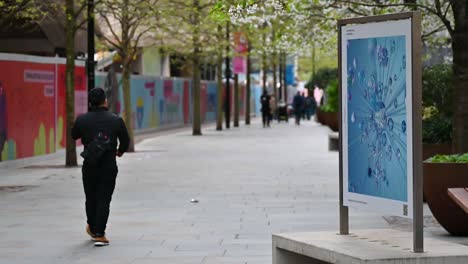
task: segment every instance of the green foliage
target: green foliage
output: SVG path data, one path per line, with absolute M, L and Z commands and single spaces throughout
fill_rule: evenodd
M 31 21 L 39 19 L 45 15 L 41 9 L 39 4 L 37 0 L 0 0 L 0 31 L 5 30 L 11 27 L 26 27 L 31 25 Z
M 298 73 L 300 80 L 305 80 L 310 87 L 313 84 L 309 81 L 313 78 L 313 69 L 315 68 L 316 75 L 321 69 L 328 68 L 337 68 L 337 50 L 335 49 L 331 51 L 324 49 L 319 49 L 317 48 L 315 52 L 315 60 L 313 60 L 312 56 L 303 56 L 299 57 L 298 64 L 299 64 L 298 69 Z
M 423 107 L 435 107 L 440 115 L 447 118 L 452 118 L 452 74 L 453 76 L 452 66 L 447 64 L 439 64 L 431 67 L 427 67 L 423 69 L 423 79 L 422 83 L 423 93 Z
M 306 88 L 311 89 L 313 89 L 315 85 L 316 85 L 321 88 L 326 87 L 333 81 L 337 79 L 338 75 L 338 69 L 336 68 L 321 68 L 323 69 L 319 69 L 315 75 L 311 77 L 311 80 L 306 84 Z
M 437 163 L 468 163 L 468 153 L 463 153 L 465 154 L 444 155 L 436 155 L 430 159 L 430 162 Z
M 320 108 L 325 112 L 337 112 L 339 107 L 338 102 L 339 102 L 338 83 L 338 79 L 334 78 L 336 79 L 329 81 L 329 83 L 325 91 L 327 100 L 325 105 Z
M 425 68 L 423 71 L 423 116 L 423 143 L 436 144 L 451 142 L 452 138 L 452 70 L 451 65 L 443 64 Z
M 423 138 L 423 143 L 436 144 L 447 143 L 451 142 L 452 138 L 452 123 L 450 119 L 445 119 L 438 116 L 434 116 L 423 120 L 423 132 L 422 130 Z
M 222 23 L 230 20 L 230 18 L 226 10 L 225 2 L 224 4 L 221 0 L 213 6 L 209 13 L 209 17 L 213 20 L 217 22 Z

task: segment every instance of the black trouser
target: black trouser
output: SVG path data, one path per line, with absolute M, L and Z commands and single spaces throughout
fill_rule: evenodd
M 270 111 L 262 111 L 262 118 L 263 126 L 267 125 L 268 127 L 270 123 Z
M 84 189 L 86 197 L 86 208 L 87 220 L 92 232 L 98 235 L 104 235 L 109 215 L 110 204 L 115 186 L 118 170 L 115 163 L 103 164 L 96 166 L 90 166 L 85 163 L 82 168 Z
M 296 124 L 299 125 L 300 123 L 300 121 L 302 113 L 300 111 L 296 111 L 295 114 Z

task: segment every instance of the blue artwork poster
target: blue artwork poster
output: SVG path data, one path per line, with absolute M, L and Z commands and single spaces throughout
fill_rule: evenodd
M 356 154 L 349 158 L 349 177 L 348 188 L 350 192 L 407 202 L 407 184 L 406 153 L 406 106 L 405 102 L 406 82 L 406 67 L 405 36 L 400 36 L 377 38 L 348 40 L 348 79 L 348 147 L 350 152 Z M 396 185 L 403 188 L 396 188 Z
M 408 162 L 411 158 L 412 153 L 411 144 L 411 124 L 408 120 L 412 113 L 407 94 L 411 94 L 411 72 L 408 68 L 408 56 L 411 57 L 410 32 L 403 27 L 392 27 L 390 31 L 385 31 L 383 23 L 376 23 L 369 25 L 361 25 L 345 28 L 346 34 L 342 43 L 342 80 L 343 94 L 342 103 L 344 107 L 343 115 L 344 139 L 343 143 L 345 164 L 344 168 L 345 184 L 345 205 L 370 208 L 405 217 L 411 216 L 409 206 L 412 201 L 412 176 L 409 172 L 413 169 Z M 393 21 L 385 23 L 401 23 L 407 21 Z M 383 27 L 375 26 L 381 24 Z

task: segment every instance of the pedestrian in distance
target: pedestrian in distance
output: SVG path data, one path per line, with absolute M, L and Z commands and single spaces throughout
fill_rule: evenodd
M 303 98 L 299 91 L 298 91 L 296 95 L 294 96 L 293 101 L 293 106 L 294 110 L 295 120 L 296 125 L 300 125 L 300 121 L 302 114 L 304 102 L 303 103 Z
M 270 116 L 271 112 L 270 105 L 270 96 L 265 88 L 262 95 L 260 98 L 261 108 L 262 115 L 262 119 L 263 127 L 269 127 L 270 125 Z
M 276 101 L 275 96 L 271 96 L 269 104 L 270 104 L 270 122 L 274 119 L 276 119 L 277 104 Z
M 312 93 L 309 93 L 309 95 L 306 99 L 306 114 L 307 120 L 310 120 L 313 114 L 314 116 L 317 105 L 315 98 L 314 98 Z
M 130 140 L 126 126 L 122 118 L 108 111 L 108 105 L 105 91 L 101 88 L 94 88 L 89 93 L 90 111 L 87 113 L 78 117 L 72 130 L 72 138 L 76 140 L 81 138 L 85 150 L 80 154 L 84 159 L 82 170 L 82 176 L 84 189 L 86 200 L 85 204 L 87 219 L 86 231 L 93 241 L 95 246 L 105 246 L 109 245 L 109 241 L 106 237 L 105 231 L 109 215 L 110 204 L 115 187 L 118 170 L 115 156 L 120 157 L 128 150 Z M 117 139 L 120 144 L 117 149 Z
M 302 94 L 301 92 L 302 101 L 303 105 L 302 106 L 301 116 L 304 121 L 306 118 L 306 96 L 304 91 Z

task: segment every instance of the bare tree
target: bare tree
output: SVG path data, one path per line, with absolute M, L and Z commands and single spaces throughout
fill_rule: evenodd
M 124 118 L 129 128 L 130 141 L 129 152 L 135 152 L 134 137 L 132 126 L 133 121 L 132 117 L 130 85 L 131 68 L 135 58 L 140 53 L 139 46 L 140 42 L 144 36 L 154 29 L 156 20 L 158 16 L 158 0 L 102 0 L 96 7 L 100 20 L 105 25 L 108 31 L 100 35 L 110 47 L 117 51 L 122 60 L 122 77 L 124 104 Z
M 189 59 L 191 64 L 192 84 L 192 96 L 193 114 L 192 135 L 202 135 L 201 126 L 202 119 L 200 106 L 201 98 L 201 78 L 200 74 L 201 58 L 204 56 L 216 54 L 216 50 L 217 44 L 211 46 L 202 44 L 206 42 L 216 43 L 216 35 L 212 31 L 216 31 L 217 25 L 208 19 L 209 10 L 214 4 L 214 0 L 165 0 L 161 9 L 164 14 L 159 22 L 159 29 L 169 40 L 170 44 L 166 43 L 166 48 L 174 52 L 185 55 Z

